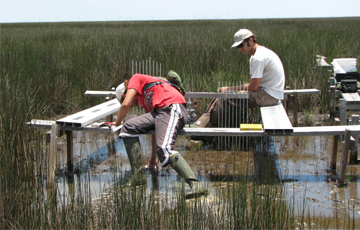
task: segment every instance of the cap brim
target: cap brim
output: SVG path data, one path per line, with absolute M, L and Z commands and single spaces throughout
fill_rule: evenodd
M 237 42 L 236 42 L 230 47 L 234 48 L 240 45 L 243 41 L 244 40 Z
M 122 98 L 124 93 L 125 93 L 126 89 L 125 84 L 123 83 L 121 84 L 116 88 L 115 92 L 116 96 L 119 101 L 120 102 Z

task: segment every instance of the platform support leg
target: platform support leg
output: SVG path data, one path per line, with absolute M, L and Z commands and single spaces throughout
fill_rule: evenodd
M 113 122 L 114 118 L 114 114 L 111 114 L 107 116 L 107 122 Z M 113 94 L 110 94 L 108 98 L 108 100 L 112 100 L 114 98 Z
M 291 97 L 290 95 L 286 95 L 285 98 L 285 110 L 288 115 L 289 105 Z M 289 90 L 291 88 L 288 86 L 286 86 L 286 90 Z
M 56 139 L 58 135 L 59 127 L 57 124 L 52 124 L 50 134 L 49 154 L 48 160 L 47 175 L 47 183 L 46 185 L 48 189 L 53 187 L 54 182 L 55 171 L 56 163 Z
M 335 96 L 336 92 L 335 89 L 336 91 L 335 85 L 331 85 L 330 88 L 330 118 L 334 118 L 335 116 Z
M 336 170 L 337 153 L 338 149 L 338 143 L 340 139 L 339 136 L 335 135 L 333 137 L 333 149 L 331 158 L 330 163 L 330 169 L 332 170 Z M 335 125 L 339 125 L 340 124 L 340 120 L 337 118 L 335 118 Z
M 332 155 L 330 163 L 330 169 L 332 170 L 336 170 L 336 166 L 337 156 L 338 145 L 339 137 L 336 135 L 334 135 L 333 138 L 333 146 Z
M 339 111 L 340 125 L 347 125 L 346 108 L 346 100 L 344 99 L 339 99 Z
M 4 206 L 5 206 L 4 204 L 2 192 L 5 191 L 2 188 L 2 183 L 0 183 L 0 229 L 4 229 L 6 228 L 5 223 L 6 223 L 5 218 L 4 209 L 5 211 Z
M 294 93 L 293 98 L 293 122 L 295 126 L 298 124 L 298 103 L 299 105 L 298 99 L 298 95 L 295 91 Z
M 69 130 L 66 131 L 67 147 L 67 165 L 68 173 L 72 173 L 73 171 L 73 131 Z
M 354 141 L 353 149 L 352 147 L 350 151 L 349 162 L 351 164 L 353 164 L 358 162 L 358 143 L 359 139 L 358 135 L 354 135 L 353 137 Z M 355 114 L 351 116 L 351 125 L 359 125 L 359 115 Z
M 344 186 L 345 178 L 345 174 L 347 165 L 349 148 L 350 145 L 351 131 L 347 129 L 345 129 L 345 142 L 343 147 L 343 151 L 341 159 L 340 166 L 339 177 L 337 185 L 340 186 Z

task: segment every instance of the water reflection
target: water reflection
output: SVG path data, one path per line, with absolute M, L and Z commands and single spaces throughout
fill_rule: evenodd
M 296 212 L 304 208 L 319 216 L 334 217 L 341 219 L 355 217 L 356 222 L 360 222 L 360 192 L 359 165 L 349 165 L 347 171 L 352 176 L 347 176 L 348 186 L 343 188 L 336 187 L 336 176 L 328 172 L 330 156 L 332 149 L 332 138 L 326 137 L 279 137 L 257 138 L 252 140 L 255 146 L 253 151 L 220 151 L 202 148 L 194 143 L 189 146 L 190 140 L 185 137 L 179 137 L 176 143 L 176 149 L 181 152 L 201 181 L 203 181 L 214 195 L 227 184 L 232 183 L 252 183 L 256 186 L 266 185 L 277 186 L 281 185 L 285 191 L 283 199 L 289 200 L 289 209 L 293 208 L 294 214 L 304 215 Z M 91 193 L 91 197 L 95 200 L 109 193 L 114 187 L 119 185 L 130 176 L 130 168 L 124 146 L 122 141 L 113 134 L 96 134 L 81 132 L 74 132 L 74 164 L 75 171 L 74 175 L 66 173 L 66 147 L 61 140 L 58 144 L 58 150 L 60 158 L 56 177 L 58 194 L 65 199 L 69 199 L 69 195 L 84 191 Z M 153 194 L 158 200 L 162 197 L 176 196 L 183 185 L 183 180 L 170 168 L 161 168 L 157 170 L 146 170 L 147 184 L 147 195 Z M 140 140 L 144 157 L 144 165 L 151 152 L 151 136 L 143 135 Z M 341 144 L 339 144 L 338 163 L 341 156 Z
M 278 156 L 279 160 L 279 164 L 283 173 L 283 178 L 293 178 L 295 182 L 291 183 L 284 183 L 284 188 L 287 192 L 287 199 L 291 200 L 298 207 L 294 210 L 312 210 L 320 216 L 336 217 L 343 220 L 346 218 L 352 219 L 353 213 L 358 222 L 360 218 L 359 195 L 360 197 L 359 182 L 359 168 L 355 165 L 348 165 L 348 171 L 352 171 L 356 168 L 354 176 L 348 177 L 348 186 L 343 188 L 337 188 L 336 183 L 337 176 L 328 171 L 330 158 L 332 151 L 332 138 L 326 137 L 313 136 L 315 137 L 286 137 L 276 138 L 275 143 L 279 152 Z M 338 152 L 338 163 L 337 168 L 339 168 L 340 156 L 342 155 Z M 338 146 L 340 152 L 342 146 Z

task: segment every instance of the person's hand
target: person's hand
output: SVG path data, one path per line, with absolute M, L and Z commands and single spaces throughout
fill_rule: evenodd
M 223 87 L 220 87 L 218 90 L 219 93 L 221 93 L 226 91 L 230 88 L 227 86 Z
M 157 158 L 153 159 L 155 158 L 150 158 L 150 159 L 147 165 L 145 165 L 145 168 L 157 168 L 158 164 L 158 159 Z
M 123 121 L 121 121 L 119 125 L 116 125 L 116 122 L 110 122 L 112 126 L 118 126 L 123 125 Z
M 110 128 L 112 133 L 118 133 L 122 127 L 122 124 L 118 126 L 114 125 L 110 125 L 112 126 Z
M 113 133 L 116 133 L 118 131 L 118 127 L 114 125 L 113 125 L 109 128 L 111 128 L 111 132 Z

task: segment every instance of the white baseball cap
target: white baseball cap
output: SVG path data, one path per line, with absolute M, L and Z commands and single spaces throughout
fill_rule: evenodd
M 125 83 L 120 84 L 118 87 L 117 87 L 115 91 L 117 99 L 118 99 L 121 104 L 121 101 L 122 97 L 126 90 L 126 88 Z
M 252 36 L 254 36 L 254 35 L 250 30 L 246 29 L 241 29 L 235 33 L 234 38 L 234 45 L 233 43 L 232 48 L 235 47 L 239 46 L 244 40 Z

